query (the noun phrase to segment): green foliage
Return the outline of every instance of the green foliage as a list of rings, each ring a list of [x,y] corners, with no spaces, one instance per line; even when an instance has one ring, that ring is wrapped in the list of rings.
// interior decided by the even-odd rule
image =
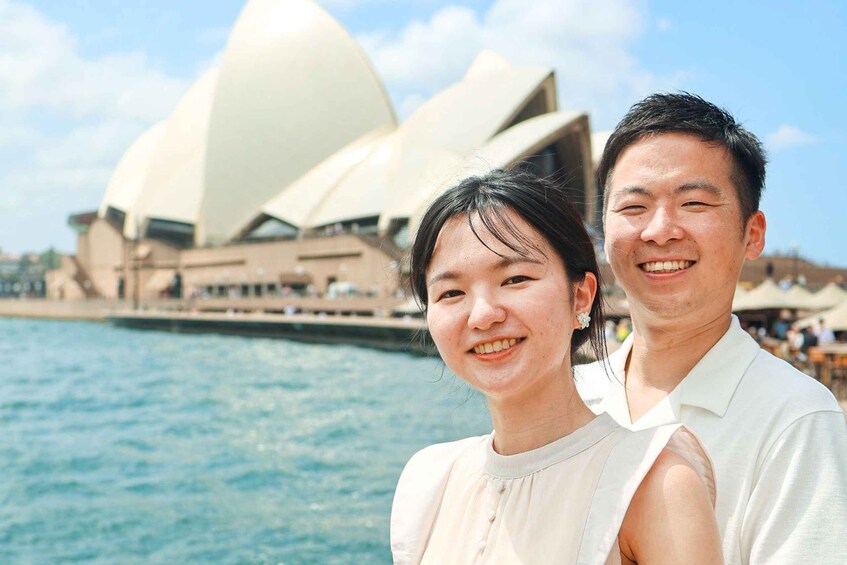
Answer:
[[[46,251],[39,255],[39,260],[40,264],[44,266],[47,270],[56,269],[60,268],[61,258],[61,254],[51,247]]]

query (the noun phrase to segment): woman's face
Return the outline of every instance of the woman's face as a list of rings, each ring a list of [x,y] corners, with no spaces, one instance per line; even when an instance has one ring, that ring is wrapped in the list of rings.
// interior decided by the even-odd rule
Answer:
[[[480,241],[470,228],[466,216],[454,217],[446,223],[439,234],[427,273],[428,310],[427,319],[429,330],[444,361],[452,371],[489,398],[515,398],[543,391],[554,380],[570,377],[570,339],[577,324],[576,311],[589,311],[593,295],[591,280],[574,285],[568,281],[563,262],[544,237],[513,211],[507,210],[506,215],[521,233],[531,241],[536,249],[527,249],[528,255],[522,256],[508,248],[485,229],[477,215],[472,216]]]

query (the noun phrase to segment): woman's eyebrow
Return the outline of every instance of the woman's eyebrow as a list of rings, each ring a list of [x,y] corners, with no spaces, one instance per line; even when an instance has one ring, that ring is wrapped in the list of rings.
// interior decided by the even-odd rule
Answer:
[[[526,263],[542,265],[542,261],[530,255],[525,256],[502,256],[495,266],[495,269],[502,270],[515,264]]]
[[[513,265],[524,263],[543,265],[543,261],[532,256],[519,256],[502,256],[492,267],[496,270],[503,270]],[[436,273],[428,279],[427,284],[429,286],[441,281],[448,280],[456,280],[460,278],[459,272],[449,270]]]
[[[427,284],[428,286],[432,285],[437,282],[444,280],[455,280],[459,278],[459,274],[454,271],[443,271],[435,274],[428,280]]]

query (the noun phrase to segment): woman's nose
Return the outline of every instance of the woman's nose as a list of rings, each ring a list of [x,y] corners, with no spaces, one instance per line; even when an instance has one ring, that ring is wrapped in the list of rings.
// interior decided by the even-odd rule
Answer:
[[[468,320],[468,326],[472,329],[476,329],[485,330],[497,323],[504,322],[506,315],[505,310],[488,297],[478,297],[474,300]]]

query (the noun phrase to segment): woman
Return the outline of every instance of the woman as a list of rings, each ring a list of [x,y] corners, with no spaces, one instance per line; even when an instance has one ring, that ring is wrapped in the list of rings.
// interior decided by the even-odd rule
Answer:
[[[596,354],[604,353],[599,271],[592,244],[579,215],[560,187],[520,172],[496,171],[485,176],[469,178],[441,195],[424,214],[411,250],[411,287],[425,311],[429,330],[447,367],[486,397],[495,430],[491,435],[427,447],[409,461],[398,484],[390,522],[394,563],[596,563],[721,563],[720,541],[713,511],[714,483],[710,461],[695,437],[677,424],[634,433],[621,428],[607,415],[595,416],[580,399],[572,379],[571,362],[578,348],[589,340]]]

